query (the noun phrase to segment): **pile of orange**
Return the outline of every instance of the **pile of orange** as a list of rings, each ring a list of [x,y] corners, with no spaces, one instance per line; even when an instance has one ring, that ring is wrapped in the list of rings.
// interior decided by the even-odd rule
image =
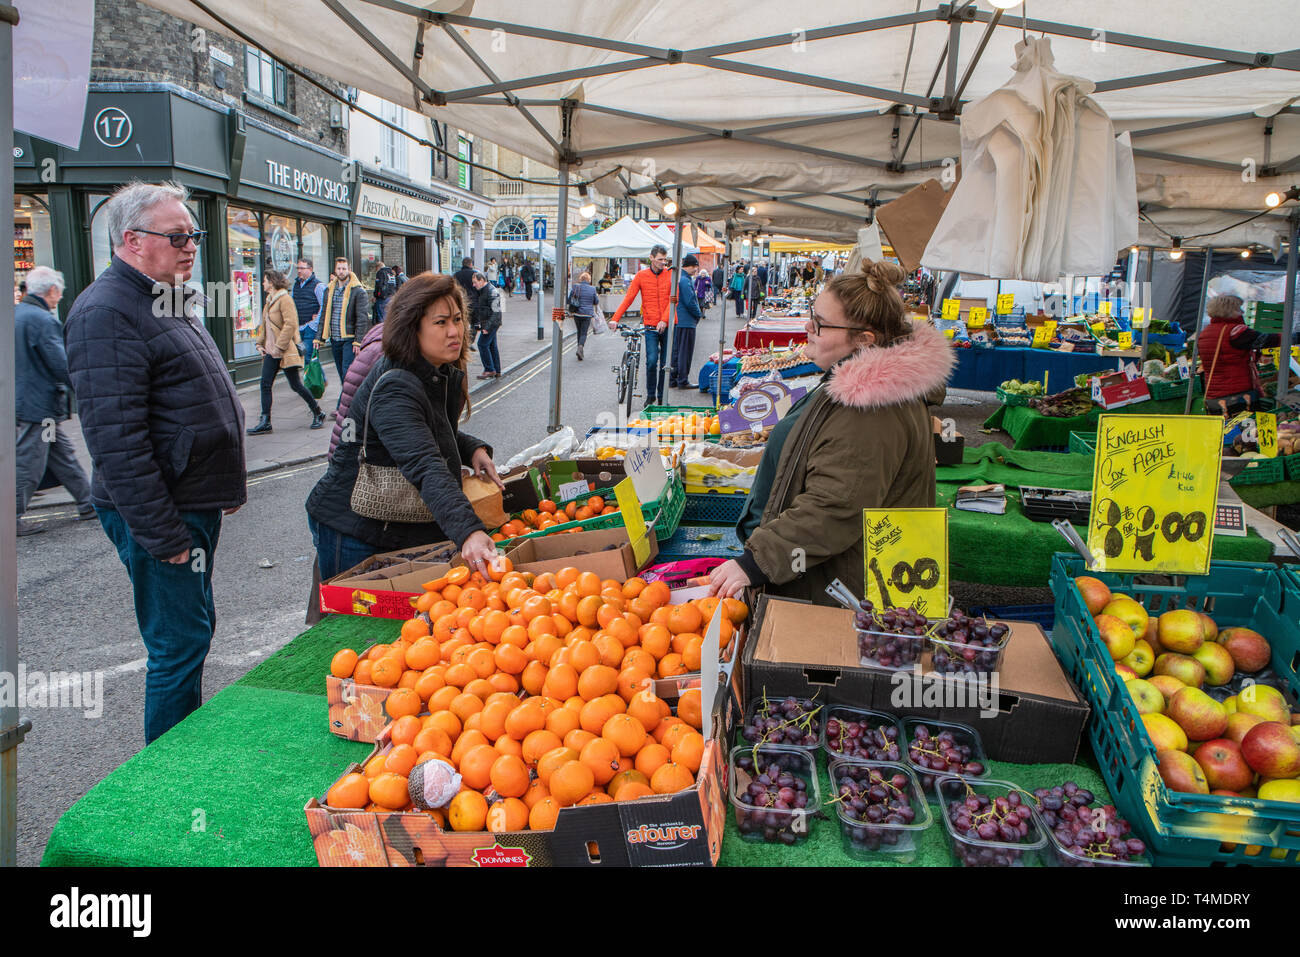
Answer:
[[[672,606],[666,584],[633,578],[621,583],[570,567],[534,577],[512,570],[506,561],[489,570],[489,579],[460,567],[425,587],[416,618],[404,623],[397,642],[372,647],[361,660],[351,649],[339,650],[330,666],[333,675],[393,689],[384,705],[392,721],[390,748],[370,760],[362,773],[346,775],[326,794],[328,806],[383,811],[411,810],[406,779],[416,764],[437,758],[453,763],[462,777],[462,788],[446,809],[429,810],[445,827],[467,831],[550,830],[561,807],[673,793],[692,786],[704,752],[700,690],[688,690],[678,700],[676,713],[654,692],[654,680],[699,670],[701,635],[720,601],[710,597]],[[722,646],[726,646],[749,611],[742,601],[722,599]]]
[[[554,526],[618,512],[617,506],[606,502],[602,496],[592,495],[584,502],[575,500],[562,507],[548,499],[541,501],[537,509],[526,509],[505,523],[491,535],[493,541],[502,542],[519,536],[550,529]],[[581,527],[564,530],[570,532],[582,531]]]

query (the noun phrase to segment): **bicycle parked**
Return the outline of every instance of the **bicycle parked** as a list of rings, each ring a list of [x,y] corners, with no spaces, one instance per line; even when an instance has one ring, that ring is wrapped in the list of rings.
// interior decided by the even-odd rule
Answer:
[[[643,340],[642,327],[631,327],[620,324],[613,327],[625,339],[625,351],[619,363],[612,367],[615,374],[617,399],[616,404],[625,405],[627,421],[631,421]]]

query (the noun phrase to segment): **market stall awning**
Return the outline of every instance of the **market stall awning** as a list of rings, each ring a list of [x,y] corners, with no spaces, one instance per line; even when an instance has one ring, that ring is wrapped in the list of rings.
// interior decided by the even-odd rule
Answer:
[[[663,242],[659,236],[643,224],[634,220],[629,216],[624,216],[608,228],[573,244],[569,248],[569,255],[583,257],[606,257],[617,258],[647,255],[652,247]]]
[[[793,253],[833,252],[844,253],[850,253],[856,246],[852,244],[845,244],[799,240],[774,240],[769,242],[769,250],[774,253],[782,252]]]
[[[957,122],[964,106],[1004,84],[1026,29],[1052,37],[1059,70],[1094,81],[1096,100],[1133,141],[1141,195],[1159,196],[1149,213],[1158,223],[1160,207],[1260,210],[1265,194],[1300,175],[1300,108],[1293,105],[1300,68],[1300,27],[1293,0],[1250,0],[1227,7],[1216,0],[1185,0],[1173,16],[1152,17],[1149,5],[1123,0],[1036,0],[1027,7],[1003,12],[975,2],[924,6],[915,0],[826,0],[798,11],[763,0],[700,31],[698,5],[686,0],[611,0],[603,4],[522,5],[508,0],[435,0],[423,6],[395,0],[225,0],[147,0],[152,6],[263,48],[282,62],[329,70],[340,86],[356,87],[478,134],[553,167],[567,161],[572,175],[608,195],[627,192],[655,209],[679,188],[691,219],[847,241],[878,205],[952,166],[961,149]],[[1186,196],[1178,184],[1186,177],[1211,178],[1225,188]]]

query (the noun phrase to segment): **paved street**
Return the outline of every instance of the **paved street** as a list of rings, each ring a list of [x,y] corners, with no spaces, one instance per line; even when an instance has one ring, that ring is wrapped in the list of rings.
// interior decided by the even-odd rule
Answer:
[[[28,514],[48,527],[46,533],[18,540],[20,661],[31,671],[101,671],[104,676],[103,714],[95,720],[65,708],[23,712],[35,727],[19,751],[19,863],[37,864],[56,819],[92,786],[143,746],[144,649],[136,628],[127,575],[98,523],[72,522],[73,509],[62,489],[48,491]],[[249,504],[224,521],[214,574],[219,627],[205,672],[205,699],[235,680],[302,630],[310,582],[312,548],[302,503],[326,467],[322,458],[276,469],[273,464],[325,453],[330,431],[309,432],[307,414],[281,378],[274,394],[272,435],[247,439],[249,467],[272,469],[249,477]],[[473,382],[473,412],[462,428],[493,443],[498,463],[545,436],[549,410],[549,353],[497,382]],[[618,335],[590,336],[584,362],[577,362],[571,334],[563,356],[563,422],[582,434],[614,406],[612,367],[623,351]],[[505,368],[537,348],[534,316],[517,297],[511,304],[500,352]],[[716,348],[717,318],[705,322],[697,344],[696,365]],[[259,407],[257,387],[240,392],[251,424]],[[669,402],[702,405],[706,394],[678,389]],[[321,404],[332,403],[337,384],[331,369],[330,389]]]

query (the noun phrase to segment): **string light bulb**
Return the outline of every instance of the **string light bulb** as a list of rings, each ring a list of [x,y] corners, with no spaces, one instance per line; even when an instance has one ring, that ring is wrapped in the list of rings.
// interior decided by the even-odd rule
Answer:
[[[1282,192],[1272,191],[1265,198],[1265,205],[1270,208],[1276,208],[1286,201],[1291,200],[1300,199],[1300,187],[1293,186]]]
[[[1183,258],[1184,253],[1181,247],[1181,237],[1173,237],[1172,247],[1170,251],[1170,259],[1174,261],[1179,261]]]
[[[579,195],[582,201],[579,211],[581,216],[585,219],[591,218],[596,213],[596,206],[589,196],[588,188],[585,184],[581,184],[578,188]]]
[[[1251,251],[1249,247],[1243,248],[1240,254],[1241,258],[1245,259],[1249,259],[1251,255]]]
[[[746,213],[751,216],[755,215],[757,211],[755,206],[751,204],[746,207]]]

